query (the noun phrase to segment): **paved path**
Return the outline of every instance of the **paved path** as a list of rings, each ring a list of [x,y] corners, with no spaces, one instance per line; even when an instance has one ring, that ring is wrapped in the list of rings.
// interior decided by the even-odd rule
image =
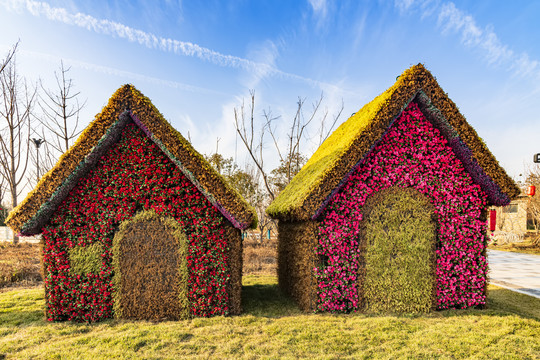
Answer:
[[[540,299],[540,255],[535,255],[493,250],[488,250],[489,276],[489,282],[494,285],[499,286],[535,297]]]

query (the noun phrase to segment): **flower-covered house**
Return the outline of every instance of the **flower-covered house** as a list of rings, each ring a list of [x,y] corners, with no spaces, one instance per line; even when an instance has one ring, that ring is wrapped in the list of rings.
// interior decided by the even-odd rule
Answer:
[[[405,71],[390,88],[354,114],[325,141],[291,182],[276,198],[266,212],[279,220],[278,271],[280,287],[294,298],[302,309],[322,311],[429,311],[433,309],[464,308],[485,305],[487,284],[486,233],[487,207],[506,205],[519,194],[519,190],[454,104],[423,65],[419,64]]]
[[[46,313],[48,320],[97,321],[114,316],[124,318],[157,320],[240,313],[241,307],[242,246],[241,230],[257,225],[255,211],[205,160],[178,131],[172,128],[150,101],[131,85],[124,85],[112,96],[107,104],[53,168],[43,176],[34,190],[9,215],[7,223],[13,230],[23,235],[42,234]]]

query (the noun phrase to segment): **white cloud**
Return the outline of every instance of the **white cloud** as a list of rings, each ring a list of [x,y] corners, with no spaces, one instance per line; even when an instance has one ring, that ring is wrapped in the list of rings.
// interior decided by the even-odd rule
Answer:
[[[66,65],[90,71],[124,78],[132,80],[142,81],[167,87],[191,92],[209,94],[209,93],[218,94],[224,94],[214,90],[195,86],[183,83],[158,78],[113,68],[90,63],[68,58],[62,58],[52,55],[33,51],[21,50],[21,54],[33,58],[37,58],[57,64],[62,60]]]
[[[517,75],[524,76],[532,76],[540,78],[540,65],[538,61],[530,59],[528,54],[525,52],[519,54],[512,50],[507,44],[503,44],[495,32],[494,28],[490,26],[483,27],[477,24],[473,16],[457,8],[453,2],[445,2],[441,4],[439,0],[395,0],[395,6],[399,9],[402,14],[408,12],[421,11],[423,17],[436,14],[437,18],[437,23],[443,34],[458,33],[461,37],[461,42],[467,47],[478,50],[483,56],[486,62],[491,65],[498,66],[505,66]]]
[[[320,17],[325,18],[327,15],[328,7],[327,0],[308,0],[313,10],[314,14],[315,14]]]
[[[194,122],[189,115],[183,114],[182,113],[179,117],[178,121],[181,125],[178,127],[182,129],[181,133],[187,140],[191,142],[195,139],[199,138],[200,137],[199,128]]]
[[[415,0],[395,0],[394,5],[402,12],[406,12],[412,8],[410,7],[413,7],[417,1]]]
[[[265,64],[265,67],[261,67],[255,71],[251,72],[247,81],[246,82],[246,88],[255,89],[261,80],[271,75],[271,69],[275,69],[275,62],[279,55],[278,48],[274,42],[267,40],[262,43],[251,46],[248,52],[248,58],[257,63]]]
[[[399,10],[402,15],[412,10],[416,10],[416,9],[420,10],[422,18],[428,17],[432,15],[436,10],[439,6],[440,0],[395,0],[394,4]]]
[[[521,53],[520,55],[516,55],[513,63],[511,67],[514,72],[519,75],[524,76],[534,76],[539,77],[540,69],[540,65],[539,61],[530,59],[527,53]]]
[[[308,0],[311,7],[313,13],[313,17],[316,22],[316,26],[317,30],[323,29],[328,23],[330,10],[330,6],[328,0]]]
[[[155,49],[198,58],[202,60],[208,61],[217,65],[236,68],[255,69],[261,65],[239,57],[229,55],[225,55],[189,42],[185,42],[167,38],[160,37],[113,21],[98,19],[86,14],[80,13],[71,13],[67,10],[63,8],[51,7],[48,3],[28,0],[17,0],[9,2],[1,2],[8,10],[13,9],[19,11],[24,10],[28,11],[31,15],[38,17],[42,16],[52,21],[57,21],[66,24],[83,28],[89,31],[118,37],[144,46],[148,48]]]
[[[473,17],[456,8],[455,4],[450,2],[443,5],[438,16],[438,24],[443,28],[443,33],[447,33],[453,31],[461,34],[462,41],[466,46],[482,49],[487,62],[491,64],[499,64],[507,62],[513,62],[514,52],[501,42],[493,30],[493,28],[489,26],[483,29],[479,27]]]
[[[36,17],[44,17],[49,20],[83,28],[90,31],[124,39],[130,42],[137,43],[148,48],[174,53],[183,56],[194,57],[223,67],[238,68],[257,73],[262,73],[272,76],[303,82],[315,87],[320,87],[330,85],[319,81],[282,71],[270,65],[231,55],[226,55],[190,42],[181,41],[169,38],[165,38],[109,20],[98,19],[92,16],[78,12],[73,13],[64,8],[51,7],[48,3],[30,0],[0,0],[0,5],[9,11],[21,13],[25,11]]]

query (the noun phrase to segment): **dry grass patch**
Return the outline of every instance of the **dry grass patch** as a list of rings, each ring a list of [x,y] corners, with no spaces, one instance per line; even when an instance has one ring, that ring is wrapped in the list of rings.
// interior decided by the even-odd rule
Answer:
[[[532,236],[527,236],[523,242],[518,243],[496,244],[490,243],[488,247],[489,249],[513,252],[523,253],[527,254],[540,255],[540,244],[536,238]]]
[[[243,275],[260,275],[264,274],[269,275],[275,275],[277,272],[277,238],[266,239],[259,243],[255,237],[248,237],[243,240]]]
[[[39,244],[27,243],[21,243],[14,245],[11,243],[0,243],[0,291],[13,286],[28,285],[34,285],[42,280],[40,260],[41,258],[41,249]]]

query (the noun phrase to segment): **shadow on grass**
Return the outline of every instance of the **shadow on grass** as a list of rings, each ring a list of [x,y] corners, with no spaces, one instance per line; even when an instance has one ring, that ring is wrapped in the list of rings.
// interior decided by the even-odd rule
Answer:
[[[501,312],[514,314],[522,317],[536,320],[540,320],[540,299],[530,296],[494,286],[490,285],[488,289],[488,296],[487,311],[491,310],[500,315]]]
[[[436,311],[428,314],[379,314],[356,312],[347,315],[334,314],[338,316],[356,316],[369,317],[392,316],[409,318],[424,317],[499,316],[517,316],[538,321],[540,320],[540,299],[490,285],[488,289],[488,301],[486,309],[481,310],[477,309],[455,310]],[[243,315],[249,315],[267,318],[276,318],[304,314],[292,299],[282,293],[277,284],[276,275],[249,275],[244,278],[242,293]],[[46,326],[52,323],[45,320],[41,307],[44,306],[42,295],[31,290],[27,289],[0,294],[0,326],[19,326],[31,323],[35,326]],[[96,324],[114,326],[118,325],[116,321],[111,319]],[[79,323],[70,323],[76,325]]]
[[[513,316],[517,316],[521,318],[536,320],[540,320],[540,300],[533,297],[490,285],[488,289],[488,295],[486,307],[478,308],[456,309],[433,311],[429,313],[414,313],[374,314],[372,313],[364,315],[371,316],[378,316],[389,315],[408,318],[425,317],[429,317],[433,318],[442,317],[448,318],[453,317],[485,317],[493,316],[498,317]]]
[[[421,313],[403,313],[387,314],[356,312],[351,313],[347,316],[364,316],[368,317],[393,316],[409,318],[424,317],[448,317],[471,316],[516,316],[540,321],[540,299],[493,286],[489,286],[487,306],[483,309],[443,310],[425,314]],[[290,298],[281,292],[274,276],[266,276],[250,276],[244,284],[242,294],[243,313],[255,316],[273,318],[302,314],[295,302]]]
[[[260,317],[275,318],[302,314],[295,302],[283,293],[279,288],[274,276],[253,276],[242,286],[242,298],[243,314],[251,315]]]
[[[43,311],[38,310],[32,311],[24,311],[0,313],[0,325],[13,326],[17,326],[26,325],[30,323],[33,323],[37,325],[46,325],[45,317]]]

